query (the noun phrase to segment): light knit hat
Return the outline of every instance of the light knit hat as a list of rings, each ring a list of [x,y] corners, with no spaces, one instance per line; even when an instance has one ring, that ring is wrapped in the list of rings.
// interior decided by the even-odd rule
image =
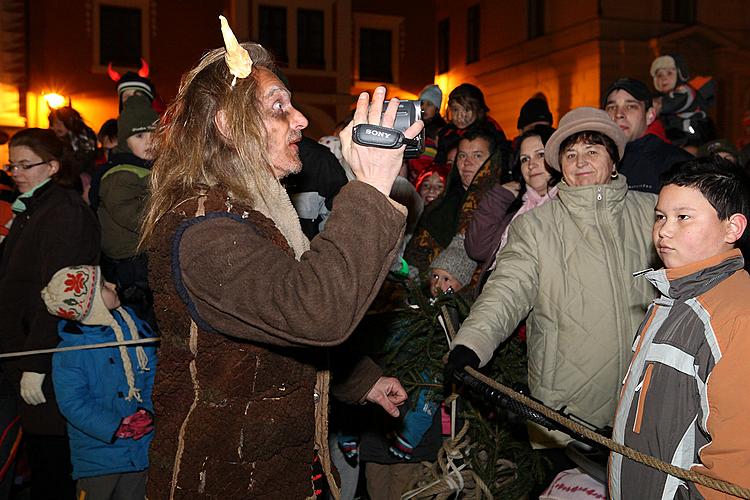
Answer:
[[[460,234],[455,236],[451,242],[432,262],[430,268],[433,269],[441,269],[446,271],[450,274],[464,287],[470,283],[477,264],[467,254],[465,248],[465,236]]]
[[[431,102],[439,111],[441,107],[442,101],[442,92],[439,86],[432,84],[424,87],[420,93],[419,100],[423,100]]]
[[[570,111],[560,120],[558,128],[546,142],[544,158],[549,165],[556,170],[561,171],[559,163],[559,152],[560,146],[568,137],[579,132],[590,131],[600,132],[610,138],[616,145],[621,159],[622,159],[627,141],[623,132],[604,110],[590,107],[579,107]]]
[[[676,62],[674,58],[670,55],[664,55],[659,57],[658,57],[652,62],[650,70],[650,74],[654,79],[656,76],[656,72],[661,69],[676,69]]]
[[[86,325],[99,325],[112,327],[118,343],[125,340],[122,328],[105,304],[101,293],[102,279],[100,266],[80,265],[65,267],[56,272],[41,293],[42,298],[50,314]],[[125,346],[121,345],[119,349],[129,390],[126,400],[135,399],[141,403],[141,389],[136,388],[132,364]],[[120,307],[116,310],[122,317],[130,331],[131,340],[139,339],[137,328],[131,316],[125,309]],[[148,359],[142,347],[137,346],[136,355],[141,370],[148,370]]]

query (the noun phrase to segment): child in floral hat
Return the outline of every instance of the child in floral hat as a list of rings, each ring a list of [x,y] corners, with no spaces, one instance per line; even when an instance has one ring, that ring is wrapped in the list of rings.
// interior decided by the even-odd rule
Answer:
[[[116,498],[141,500],[145,497],[146,471],[148,467],[148,448],[153,435],[153,409],[151,398],[156,361],[154,344],[82,349],[55,353],[53,357],[53,380],[60,411],[67,421],[74,477],[77,481],[78,497],[92,500]],[[110,342],[120,342],[153,336],[150,327],[129,309],[121,306],[114,285],[103,280],[99,266],[82,265],[63,268],[56,273],[41,293],[49,312],[62,318],[58,331],[62,340],[58,347],[85,346]]]

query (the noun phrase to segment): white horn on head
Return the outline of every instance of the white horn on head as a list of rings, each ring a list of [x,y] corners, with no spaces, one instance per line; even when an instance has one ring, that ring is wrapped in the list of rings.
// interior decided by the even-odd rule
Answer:
[[[231,85],[234,86],[237,78],[245,78],[250,75],[253,62],[247,50],[240,45],[230,27],[225,17],[220,15],[221,30],[226,50],[225,59],[231,73],[234,77]]]

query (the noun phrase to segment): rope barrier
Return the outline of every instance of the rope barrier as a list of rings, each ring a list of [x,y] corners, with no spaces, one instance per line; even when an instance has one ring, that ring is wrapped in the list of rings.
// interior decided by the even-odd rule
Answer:
[[[151,337],[132,340],[107,342],[95,344],[89,344],[77,346],[72,346],[57,348],[42,349],[26,351],[20,351],[0,354],[0,359],[4,359],[18,357],[43,354],[51,354],[61,352],[67,352],[71,351],[95,349],[109,347],[114,347],[135,345],[159,342],[162,339],[159,337]]]
[[[705,486],[712,489],[746,499],[750,499],[750,489],[739,486],[729,482],[713,478],[701,473],[680,468],[616,442],[564,416],[548,407],[509,388],[482,374],[467,365],[464,370],[471,376],[505,395],[584,437],[630,459],[678,478]]]

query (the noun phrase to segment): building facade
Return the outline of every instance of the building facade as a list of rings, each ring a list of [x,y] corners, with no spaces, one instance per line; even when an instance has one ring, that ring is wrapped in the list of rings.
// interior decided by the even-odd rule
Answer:
[[[692,75],[712,76],[717,82],[717,99],[710,113],[716,122],[719,134],[737,140],[743,133],[742,116],[750,107],[750,3],[742,0],[635,0],[627,2],[616,0],[436,0],[436,80],[446,92],[462,82],[473,82],[484,91],[492,115],[509,134],[515,129],[518,113],[523,103],[538,91],[545,94],[556,122],[567,111],[578,106],[599,106],[602,94],[611,82],[623,75],[639,79],[654,88],[649,71],[652,60],[659,55],[678,53],[686,59]]]

